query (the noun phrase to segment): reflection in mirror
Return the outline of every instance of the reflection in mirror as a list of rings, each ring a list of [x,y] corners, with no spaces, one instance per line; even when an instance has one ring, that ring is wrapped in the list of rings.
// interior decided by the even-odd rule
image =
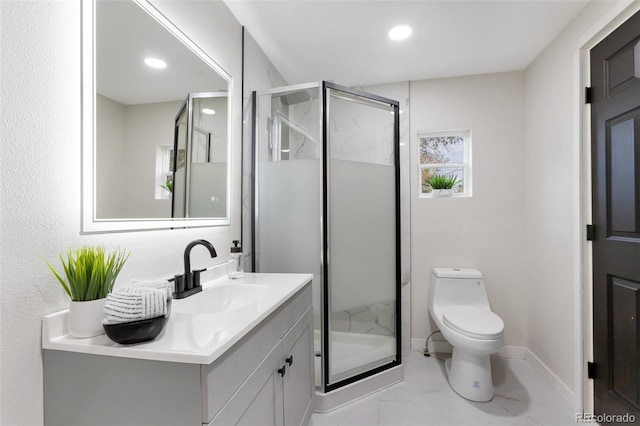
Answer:
[[[94,123],[94,141],[87,141],[87,132],[82,143],[93,155],[88,165],[85,155],[83,169],[92,170],[93,185],[84,185],[94,190],[84,192],[83,197],[91,196],[92,204],[83,203],[93,208],[91,222],[119,222],[108,226],[108,230],[169,227],[229,224],[228,170],[229,154],[229,132],[230,78],[226,73],[149,4],[143,0],[123,1],[97,0],[95,4],[95,42]],[[83,25],[87,25],[91,15],[83,15]],[[85,57],[83,73],[87,73],[87,62]],[[186,218],[199,219],[195,221],[180,221]],[[84,37],[92,33],[85,28]],[[156,223],[143,225],[151,220]]]
[[[227,120],[226,113],[227,93],[191,93],[183,103],[175,120],[175,139],[171,156],[176,167],[168,168],[175,171],[172,179],[163,185],[169,190],[172,201],[172,217],[177,218],[186,217],[197,218],[220,217],[225,214],[227,196],[226,191],[227,161],[227,134],[225,124]]]

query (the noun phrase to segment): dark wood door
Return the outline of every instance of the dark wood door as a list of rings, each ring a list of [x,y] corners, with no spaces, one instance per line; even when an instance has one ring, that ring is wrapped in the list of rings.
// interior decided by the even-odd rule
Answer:
[[[593,258],[594,359],[596,366],[595,391],[595,415],[631,414],[640,421],[640,11],[591,50],[592,114],[592,136],[593,210],[594,229]]]

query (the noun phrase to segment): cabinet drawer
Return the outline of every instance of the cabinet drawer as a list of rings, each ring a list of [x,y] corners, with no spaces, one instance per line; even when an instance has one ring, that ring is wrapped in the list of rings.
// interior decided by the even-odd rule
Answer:
[[[223,355],[211,364],[201,366],[202,398],[202,415],[203,423],[208,424],[259,365],[270,353],[288,331],[312,304],[312,296],[311,283],[306,286],[246,335]]]

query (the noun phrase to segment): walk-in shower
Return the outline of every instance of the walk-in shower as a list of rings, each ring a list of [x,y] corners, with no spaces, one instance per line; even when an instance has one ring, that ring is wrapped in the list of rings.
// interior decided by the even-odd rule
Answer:
[[[350,400],[402,379],[400,331],[400,207],[399,184],[399,109],[398,102],[375,95],[325,82],[272,89],[254,94],[254,242],[254,271],[313,273],[316,367],[317,411],[329,410]]]

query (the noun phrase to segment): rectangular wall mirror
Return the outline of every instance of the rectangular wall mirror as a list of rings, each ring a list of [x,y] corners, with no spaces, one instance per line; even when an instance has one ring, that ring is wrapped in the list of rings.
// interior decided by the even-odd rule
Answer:
[[[83,165],[83,232],[107,232],[226,225],[230,225],[230,158],[231,76],[148,2],[143,0],[91,0],[83,1]]]

